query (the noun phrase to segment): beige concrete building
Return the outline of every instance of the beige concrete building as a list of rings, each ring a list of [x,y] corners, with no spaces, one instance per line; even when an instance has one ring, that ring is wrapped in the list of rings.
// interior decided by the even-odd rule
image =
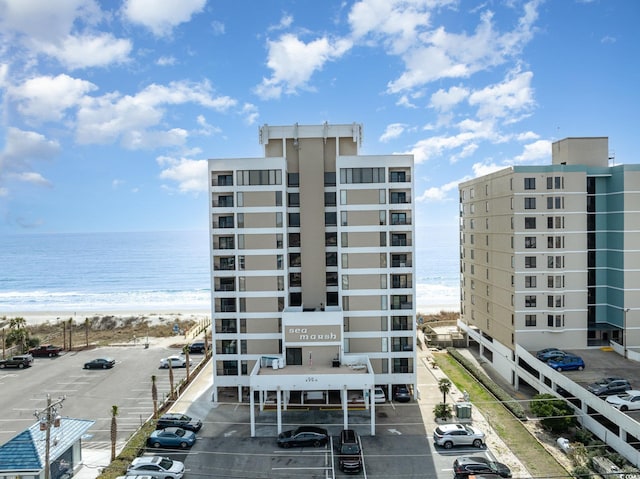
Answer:
[[[518,381],[516,345],[532,352],[544,348],[577,349],[610,345],[626,356],[640,353],[640,207],[640,165],[609,165],[608,138],[568,138],[552,144],[552,164],[536,166],[515,166],[460,184],[460,234],[461,314],[460,324],[480,346],[481,353],[514,385]]]
[[[375,385],[382,385],[389,399],[395,384],[415,385],[416,370],[415,333],[413,159],[411,155],[359,155],[363,127],[359,124],[321,125],[261,126],[258,138],[265,151],[262,158],[209,159],[210,191],[210,218],[215,401],[223,388],[234,388],[240,400],[254,400],[254,392],[260,392],[261,405],[274,396],[279,405],[302,403],[310,397],[322,401],[346,403],[357,395],[368,403]]]

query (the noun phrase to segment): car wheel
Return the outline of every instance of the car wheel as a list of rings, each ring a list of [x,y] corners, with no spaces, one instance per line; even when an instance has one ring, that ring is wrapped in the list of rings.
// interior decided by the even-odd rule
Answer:
[[[189,445],[185,442],[181,442],[180,446],[182,449],[186,449],[188,446]]]
[[[0,369],[3,369],[7,366],[5,364],[0,364]]]
[[[316,441],[315,440],[313,444],[314,446],[315,447],[320,447],[322,445],[321,441],[317,440]]]
[[[562,372],[563,370],[563,368],[562,367],[559,367],[556,369],[558,372]]]
[[[623,404],[620,408],[620,410],[624,412],[628,411],[628,406],[624,405]]]
[[[151,445],[155,448],[160,448],[161,446],[162,445],[158,442],[155,442]]]
[[[23,369],[24,367],[24,363],[23,365],[22,363],[18,365],[19,370],[20,369]]]
[[[584,366],[580,366],[576,369],[578,369],[578,371],[580,371],[584,370]]]
[[[445,449],[451,449],[453,447],[453,443],[450,441],[446,441],[443,445]]]
[[[107,369],[107,365],[105,365],[107,364],[103,365],[103,369]]]
[[[483,444],[482,440],[478,439],[477,439],[473,441],[473,446],[477,448],[481,448]]]
[[[286,442],[284,443],[283,443],[280,445],[284,448],[289,448],[290,446],[290,444]]]

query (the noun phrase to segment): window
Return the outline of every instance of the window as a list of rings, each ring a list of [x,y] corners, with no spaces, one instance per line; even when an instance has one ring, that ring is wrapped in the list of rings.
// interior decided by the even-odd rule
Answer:
[[[536,325],[536,315],[531,314],[527,314],[526,316],[525,314],[525,326],[528,327],[535,327]]]
[[[300,253],[289,253],[289,267],[300,267],[301,265],[301,257]]]
[[[535,295],[529,295],[525,296],[525,307],[536,307],[537,300]]]
[[[232,228],[234,227],[233,216],[222,216],[218,218],[218,227],[221,228]]]
[[[300,247],[300,233],[289,233],[288,237],[289,247]]]
[[[334,192],[325,192],[324,194],[324,198],[325,206],[336,206],[336,193]]]
[[[535,189],[535,178],[524,178],[524,189],[526,190],[530,190]]]
[[[219,195],[218,198],[217,206],[222,207],[233,207],[233,195]]]
[[[289,193],[288,196],[288,206],[291,207],[298,207],[300,206],[299,193]]]
[[[405,192],[391,192],[390,199],[390,203],[393,204],[401,204],[408,203]]]
[[[325,233],[325,246],[337,246],[337,233],[335,232],[331,232],[329,233]],[[299,244],[299,238],[298,240],[298,246]]]
[[[326,285],[329,286],[338,286],[338,273],[336,272],[326,272]]]
[[[229,236],[227,237],[220,237],[219,240],[219,249],[234,249],[234,238],[233,236]]]
[[[404,233],[391,233],[391,246],[407,246],[407,235]]]
[[[289,213],[288,216],[288,226],[291,227],[299,227],[300,225],[300,213]]]
[[[524,200],[524,208],[527,209],[535,209],[536,207],[536,198],[534,197],[525,197]]]
[[[342,168],[340,171],[341,179],[341,183],[346,184],[373,183],[385,183],[385,175],[384,168]]]
[[[337,224],[337,216],[336,212],[325,212],[325,226],[336,226]]]
[[[537,281],[536,280],[536,276],[525,276],[525,288],[535,288],[536,286]]]
[[[282,170],[241,170],[237,172],[238,181],[238,185],[278,185],[282,183],[281,174],[282,176]]]
[[[529,249],[533,249],[536,248],[536,237],[525,237],[525,248]]]
[[[337,266],[337,252],[328,252],[324,255],[326,255],[326,266]]]
[[[297,272],[295,273],[290,273],[289,276],[289,286],[292,287],[301,287],[301,273]]]
[[[288,173],[287,177],[288,179],[288,186],[293,187],[298,187],[299,185],[299,173]]]
[[[394,225],[402,225],[409,224],[407,221],[406,213],[391,213],[391,224]]]
[[[327,186],[336,186],[336,173],[334,172],[325,172],[324,175],[324,185]]]
[[[547,197],[547,209],[560,209],[564,208],[564,198],[562,197]]]
[[[390,182],[406,182],[406,172],[402,171],[390,171]]]
[[[408,316],[395,316],[393,317],[392,318],[392,330],[407,330],[411,329],[411,324]]]
[[[220,186],[232,186],[233,184],[233,176],[230,174],[221,174],[217,176],[217,185]]]

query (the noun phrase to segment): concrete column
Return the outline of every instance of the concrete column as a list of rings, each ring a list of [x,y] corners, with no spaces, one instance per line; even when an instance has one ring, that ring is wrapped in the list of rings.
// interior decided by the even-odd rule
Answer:
[[[281,390],[279,386],[278,387],[276,391],[276,397],[277,419],[277,432],[279,435],[282,431],[282,416],[281,405],[282,407]]]
[[[348,392],[347,385],[344,385],[344,386],[341,392],[342,403],[343,415],[343,427],[344,429],[348,429]]]
[[[237,389],[238,391],[238,402],[241,403],[243,402],[242,397],[243,386],[242,385],[238,385]]]
[[[250,421],[251,433],[251,437],[255,437],[256,436],[255,425],[255,408],[254,391],[252,387],[250,387],[249,395],[250,399]]]
[[[374,389],[372,388],[373,389],[369,389],[369,399],[371,407],[370,417],[371,429],[371,436],[375,436],[375,404]]]

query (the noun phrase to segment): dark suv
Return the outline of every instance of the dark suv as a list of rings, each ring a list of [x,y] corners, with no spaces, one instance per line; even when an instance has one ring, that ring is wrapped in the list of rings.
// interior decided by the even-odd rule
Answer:
[[[8,359],[4,359],[0,360],[0,369],[5,368],[17,368],[22,369],[26,367],[30,367],[33,361],[33,357],[29,354],[24,354],[22,355],[17,355],[12,357]]]
[[[207,349],[207,345],[205,341],[203,340],[196,340],[189,345],[189,352],[192,353],[205,353]]]
[[[454,475],[454,479],[466,479],[471,475],[496,474],[504,478],[511,478],[512,476],[510,469],[504,464],[490,460],[482,456],[461,456],[456,459],[453,464]]]
[[[599,396],[605,396],[622,393],[632,389],[632,387],[628,380],[618,377],[606,377],[586,386],[587,390]]]
[[[157,429],[163,429],[169,427],[177,427],[195,432],[198,432],[202,426],[202,421],[193,418],[187,415],[178,413],[169,413],[161,416],[158,420],[156,426]]]
[[[354,430],[348,429],[341,431],[338,444],[338,453],[339,469],[344,472],[358,472],[362,470],[362,463],[360,443],[358,435]]]

